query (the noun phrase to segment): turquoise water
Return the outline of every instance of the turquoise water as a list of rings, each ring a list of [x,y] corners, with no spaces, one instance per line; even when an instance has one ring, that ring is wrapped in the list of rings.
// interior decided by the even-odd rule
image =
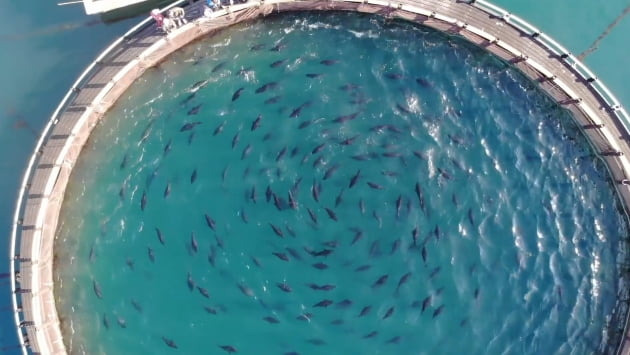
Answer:
[[[627,231],[604,168],[593,155],[571,119],[518,73],[479,49],[427,29],[356,14],[278,16],[234,27],[189,47],[146,74],[97,127],[75,169],[66,197],[57,246],[56,289],[66,342],[72,353],[160,353],[169,351],[167,340],[186,353],[222,353],[229,344],[242,353],[360,354],[419,353],[589,353],[603,347],[606,321],[614,306],[618,275],[616,264],[618,244]]]

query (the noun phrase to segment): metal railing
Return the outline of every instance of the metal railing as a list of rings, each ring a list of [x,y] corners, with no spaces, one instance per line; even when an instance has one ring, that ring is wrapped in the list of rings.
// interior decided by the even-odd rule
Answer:
[[[477,0],[472,5],[491,15],[502,18],[508,23],[532,37],[536,41],[566,62],[569,66],[573,68],[579,76],[589,84],[589,85],[607,105],[612,114],[616,116],[623,124],[627,134],[629,133],[630,119],[627,112],[622,106],[619,101],[608,88],[593,72],[568,50],[551,37],[544,33],[535,26],[502,8],[483,0]]]
[[[21,312],[18,307],[18,297],[16,277],[16,269],[20,269],[19,264],[21,261],[16,256],[16,246],[18,241],[18,229],[21,224],[21,217],[25,207],[25,202],[24,195],[29,187],[29,183],[34,173],[34,165],[36,161],[41,154],[41,149],[47,142],[53,127],[58,123],[58,119],[60,114],[72,100],[78,96],[80,87],[91,79],[99,71],[95,69],[104,58],[108,55],[119,45],[131,36],[144,29],[152,22],[152,18],[148,17],[133,27],[122,36],[117,39],[100,54],[81,74],[73,84],[61,101],[51,116],[38,140],[33,153],[30,158],[20,186],[16,203],[10,242],[10,266],[11,280],[12,302],[16,327],[21,348],[24,355],[28,354],[27,346],[25,342],[20,319]],[[179,0],[162,9],[161,13],[184,2],[186,0]],[[20,278],[27,275],[20,274]],[[36,260],[35,254],[32,260]],[[28,341],[34,341],[34,339]]]

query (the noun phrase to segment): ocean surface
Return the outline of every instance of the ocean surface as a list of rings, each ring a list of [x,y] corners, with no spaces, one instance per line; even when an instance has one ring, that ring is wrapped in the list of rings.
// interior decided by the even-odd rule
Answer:
[[[377,17],[342,13],[284,15],[235,26],[181,51],[144,75],[96,128],[74,170],[64,203],[57,244],[56,294],[67,346],[72,353],[168,353],[173,346],[187,353],[220,353],[234,348],[243,353],[357,354],[510,353],[520,354],[591,353],[604,347],[606,321],[616,300],[618,243],[628,230],[605,170],[568,116],[519,73],[478,48],[435,31]]]
[[[80,5],[59,7],[53,2],[30,2],[10,0],[0,2],[0,70],[3,78],[0,82],[0,143],[4,155],[0,162],[0,190],[5,203],[0,206],[0,224],[6,237],[0,247],[5,255],[9,254],[8,245],[15,198],[27,160],[33,149],[38,135],[53,111],[72,83],[94,57],[114,39],[140,20],[136,18],[113,24],[103,24],[95,17],[86,17]],[[585,0],[566,2],[530,1],[526,3],[514,0],[498,0],[497,4],[509,9],[543,29],[577,54],[586,49],[605,28],[628,5],[622,0],[596,2]],[[630,30],[630,21],[624,19],[600,44],[599,49],[587,58],[586,62],[606,83],[627,106],[630,101],[630,92],[625,89],[626,78],[630,75],[629,66],[619,66],[619,59],[630,56],[630,49],[623,34]],[[0,350],[6,353],[16,353],[17,339],[10,310],[10,287],[7,279],[1,278],[0,283],[0,309],[3,315],[0,319]],[[0,261],[0,275],[9,271],[8,260]]]

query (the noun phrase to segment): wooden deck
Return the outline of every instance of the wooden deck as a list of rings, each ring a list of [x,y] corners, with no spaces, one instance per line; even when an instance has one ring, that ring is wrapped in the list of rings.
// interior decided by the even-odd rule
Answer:
[[[12,239],[12,284],[15,319],[24,353],[65,354],[53,292],[53,246],[58,217],[66,186],[73,166],[92,129],[125,90],[148,68],[157,64],[174,51],[220,28],[242,21],[281,11],[326,10],[356,11],[406,19],[466,39],[511,63],[533,80],[562,106],[571,112],[615,181],[630,179],[628,117],[617,101],[586,67],[557,43],[521,19],[481,0],[471,4],[449,0],[365,0],[299,1],[283,0],[251,1],[215,12],[212,18],[201,18],[201,1],[187,9],[188,24],[166,36],[147,19],[116,41],[91,64],[75,83],[49,121],[29,162],[17,202]],[[625,335],[625,315],[630,297],[626,286],[619,294],[618,306],[609,331],[610,342],[621,346],[605,350],[609,353],[630,354],[630,338]],[[626,215],[630,204],[630,186],[615,184]],[[623,252],[628,253],[628,245],[624,241]]]

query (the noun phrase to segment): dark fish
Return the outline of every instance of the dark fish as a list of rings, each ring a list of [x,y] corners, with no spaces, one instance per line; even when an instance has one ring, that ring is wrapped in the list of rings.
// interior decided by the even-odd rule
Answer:
[[[163,196],[164,196],[164,198],[168,197],[170,195],[171,187],[171,183],[169,182],[167,182],[167,184],[165,188]]]
[[[331,66],[338,63],[339,61],[340,60],[330,59],[325,59],[320,61],[320,64],[328,66]]]
[[[359,136],[360,135],[355,135],[355,136],[348,138],[339,142],[340,145],[350,145],[354,143]]]
[[[328,265],[324,263],[320,262],[313,264],[312,266],[317,269],[322,270],[323,270],[328,268]]]
[[[247,224],[248,222],[248,218],[246,213],[244,209],[242,207],[241,210],[240,209],[239,214],[243,222]]]
[[[292,290],[291,288],[286,282],[284,283],[278,283],[276,284],[278,288],[279,288],[283,291],[288,293],[293,291]]]
[[[253,292],[250,288],[243,284],[237,284],[238,287],[241,292],[245,295],[249,297],[254,297],[254,293]],[[254,258],[252,258],[252,260],[257,260]],[[257,265],[259,265],[258,263]]]
[[[133,300],[130,301],[134,309],[140,313],[142,313],[142,308],[140,304],[135,300],[131,299]]]
[[[127,166],[128,162],[128,154],[125,154],[120,164],[120,168],[121,170],[125,168]]]
[[[422,250],[421,251],[422,258],[424,263],[426,264],[426,260],[427,254],[426,247],[423,246]]]
[[[272,254],[281,260],[286,261],[288,262],[289,260],[288,256],[286,254],[278,252],[272,252]]]
[[[278,162],[283,158],[287,151],[287,147],[285,145],[278,153],[276,157],[275,161]]]
[[[316,224],[318,223],[316,214],[309,208],[307,208],[308,213],[313,223]]]
[[[427,296],[423,301],[422,304],[422,314],[426,309],[426,308],[430,306],[431,304],[432,298],[431,296]]]
[[[307,312],[302,314],[301,314],[295,318],[298,320],[305,321],[310,321],[311,317],[312,319],[312,314]]]
[[[211,70],[211,73],[215,73],[224,68],[227,63],[228,62],[224,61],[219,63]]]
[[[416,82],[420,85],[425,88],[428,88],[432,86],[432,84],[427,80],[423,78],[416,78]]]
[[[387,344],[398,344],[400,342],[401,338],[400,336],[396,336],[386,341]]]
[[[134,263],[133,259],[129,258],[126,259],[126,265],[131,269],[129,270],[134,270]]]
[[[283,232],[282,231],[279,227],[276,226],[271,223],[269,223],[270,226],[274,232],[277,236],[283,238],[284,236]]]
[[[324,175],[323,180],[327,180],[333,176],[335,172],[339,169],[339,165],[337,164],[334,165],[327,169]]]
[[[396,217],[398,218],[400,217],[400,213],[402,205],[402,195],[399,195],[396,201]]]
[[[204,214],[205,219],[208,226],[208,227],[214,231],[215,231],[216,225],[215,221],[207,214]]]
[[[192,173],[190,178],[190,182],[191,184],[195,182],[197,177],[197,171],[195,168]]]
[[[118,316],[117,318],[117,322],[120,327],[124,329],[125,327],[126,329],[126,320],[122,317]]]
[[[90,249],[89,256],[89,261],[92,262],[95,260],[95,256],[96,256],[94,247],[93,245]],[[1,275],[3,275],[4,274],[0,274]],[[0,278],[2,278],[1,276]]]
[[[216,247],[213,245],[211,245],[210,250],[208,256],[208,260],[210,264],[214,267],[215,267],[216,259]]]
[[[437,266],[439,267],[435,267],[431,272],[429,276],[429,278],[432,278],[438,274],[441,269],[441,267]]]
[[[372,307],[368,305],[369,306],[366,306],[362,309],[357,317],[362,317],[366,315],[370,312]]]
[[[372,215],[373,215],[374,218],[378,223],[380,229],[382,226],[382,219],[379,214],[378,214],[376,210],[374,210]]]
[[[271,83],[267,83],[260,87],[255,90],[256,95],[257,94],[262,93],[268,90],[272,90],[278,87],[278,83],[276,82],[269,82]]]
[[[444,179],[449,180],[451,179],[451,175],[445,170],[440,168],[437,168],[437,169],[440,174]]]
[[[154,251],[151,247],[148,247],[148,256],[151,262],[155,262],[155,258]]]
[[[372,159],[376,157],[378,155],[374,153],[369,153],[367,154],[361,154],[352,156],[351,158],[358,161],[364,161]]]
[[[336,213],[332,210],[328,208],[325,208],[326,211],[330,219],[335,220],[333,221],[338,221],[338,219]]]
[[[306,77],[311,78],[318,78],[324,75],[325,74],[317,73],[308,73],[307,72]]]
[[[381,286],[387,282],[389,276],[386,274],[381,276],[372,284],[372,286],[370,287],[375,288],[379,287]]]
[[[367,334],[362,337],[363,339],[367,339],[372,338],[378,335],[378,331],[373,331]]]
[[[107,329],[109,329],[110,324],[108,318],[106,314],[103,314],[102,323],[103,321],[103,326]]]
[[[432,317],[433,318],[438,317],[436,316],[440,315],[444,308],[444,305],[439,306],[437,309],[434,310]]]
[[[324,157],[325,156],[321,155],[312,163],[313,168],[318,168],[321,164],[322,166],[324,159]]]
[[[335,208],[337,208],[343,201],[343,195],[344,189],[342,188],[337,196],[335,200]]]
[[[217,309],[216,309],[212,307],[205,306],[203,307],[206,312],[210,314],[216,315],[218,313]]]
[[[391,250],[390,251],[390,255],[393,255],[400,247],[401,242],[400,239],[396,239],[392,244]]]
[[[202,103],[191,108],[187,113],[187,115],[195,115],[199,112],[201,107],[202,107]],[[189,128],[180,130],[181,131],[185,131],[194,128],[195,125],[201,123],[199,122],[195,122],[195,124]],[[182,128],[184,128],[183,126]]]
[[[273,104],[279,102],[281,100],[282,96],[278,95],[276,96],[274,96],[268,99],[263,103],[267,104]]]
[[[360,86],[355,84],[349,83],[348,84],[344,84],[344,85],[339,87],[340,90],[345,91],[353,91],[358,89],[361,88]]]
[[[321,307],[325,308],[333,304],[333,301],[331,300],[326,299],[319,302],[312,306],[315,307]]]
[[[324,340],[316,338],[311,338],[313,339],[308,339],[307,342],[311,344],[319,346],[327,344],[326,343]]]
[[[336,319],[332,321],[329,323],[332,325],[340,325],[344,324],[344,321],[341,319]]]
[[[479,295],[479,288],[476,288],[474,291],[474,298],[477,299]]]
[[[385,152],[381,155],[385,157],[394,158],[401,157],[402,155],[401,153],[397,152]]]
[[[191,242],[190,240],[192,250],[196,253],[198,250],[198,244],[196,239],[195,236],[194,232],[191,232]]]
[[[317,154],[325,147],[326,143],[323,143],[319,145],[314,148],[311,153],[314,155]]]
[[[143,212],[145,208],[147,203],[147,198],[146,191],[143,191],[143,193],[141,199],[141,209]]]
[[[473,225],[474,227],[474,223],[472,209],[470,208],[469,207],[468,214],[467,213],[469,221],[472,227]]]
[[[189,131],[193,129],[197,126],[201,124],[201,122],[187,122],[189,123],[185,123],[179,130],[181,132]],[[199,110],[198,108],[197,110]]]
[[[344,115],[339,116],[335,119],[332,121],[335,123],[342,123],[353,120],[359,115],[359,112],[355,112],[355,113]]]
[[[371,268],[371,265],[369,265],[365,264],[367,265],[362,265],[358,267],[353,271],[357,272],[361,272],[366,271]]]
[[[280,66],[287,62],[288,59],[281,59],[283,60],[279,60],[275,61],[269,65],[271,68],[275,68]]]
[[[337,308],[345,308],[350,307],[353,303],[352,301],[348,299],[344,299],[336,304]]]
[[[219,345],[219,349],[220,348],[228,353],[235,353],[239,351],[233,346],[229,345],[228,345]]]
[[[257,202],[257,198],[256,187],[254,184],[251,189],[251,191],[249,195],[249,199],[255,204]]]
[[[393,307],[390,307],[382,318],[384,320],[388,318],[392,315],[393,315],[394,311],[395,311],[395,307],[391,306]]]
[[[286,44],[280,43],[277,44],[269,50],[272,51],[278,52],[286,48]]]
[[[275,324],[279,323],[279,320],[276,318],[271,316],[267,316],[263,318],[263,320],[271,324]]]
[[[162,335],[162,339],[165,344],[166,345],[171,348],[178,349],[178,347],[174,341],[163,336]]]
[[[209,293],[205,288],[198,286],[197,287],[197,288],[201,295],[205,297],[206,298],[210,298],[210,294]]]
[[[315,201],[319,202],[319,187],[316,181],[314,181],[312,186],[311,189],[312,195]]]
[[[229,170],[229,165],[226,165],[223,170],[222,173],[222,181],[224,184]]]
[[[191,101],[196,96],[196,92],[194,92],[190,94],[184,99],[179,103],[182,105],[184,105]]]
[[[157,237],[161,244],[164,245],[165,245],[165,241],[162,233],[160,229],[156,227],[155,229],[156,231]]]
[[[253,131],[260,127],[260,124],[262,119],[262,115],[259,114],[256,119],[252,122],[251,127],[251,131]]]
[[[250,46],[250,51],[258,51],[264,48],[266,46],[263,44],[257,44],[255,45],[251,47]]]
[[[328,249],[324,249],[320,251],[314,251],[310,252],[311,255],[315,257],[326,256],[330,255],[333,251],[334,250]]]
[[[288,193],[288,204],[291,209],[296,210],[297,210],[297,203],[294,198],[290,190]],[[293,236],[295,236],[294,234]]]
[[[232,97],[232,101],[234,101],[238,99],[241,95],[244,90],[244,88],[242,87],[238,89],[234,92],[234,93]]]
[[[269,185],[268,185],[265,192],[266,202],[270,202],[271,199],[274,194],[272,190]]]
[[[286,249],[292,257],[293,257],[298,260],[301,260],[302,258],[298,251],[290,247],[286,247]]]
[[[301,122],[299,126],[298,125],[298,129],[303,129],[307,127],[314,122],[311,120],[307,120],[302,122]]]
[[[251,152],[252,148],[250,144],[248,144],[243,150],[241,156],[241,160],[244,160]]]
[[[237,132],[234,136],[231,143],[231,147],[234,148],[238,143],[240,139],[240,132]]]
[[[383,188],[384,187],[380,185],[372,182],[367,182],[367,184],[370,188],[378,190],[382,190]]]
[[[425,209],[425,203],[423,193],[419,183],[416,183],[415,186],[415,190],[417,197],[419,201],[420,206],[424,213]]]
[[[391,80],[399,80],[403,78],[404,77],[402,74],[398,73],[393,73],[389,72],[384,74],[385,77]]]
[[[103,297],[101,289],[99,284],[98,284],[96,280],[93,280],[93,290],[96,296],[100,299],[104,298]]]
[[[290,118],[295,118],[300,116],[302,109],[303,109],[311,105],[311,103],[312,102],[308,101],[295,108],[290,115]]]
[[[215,136],[222,132],[225,124],[227,122],[223,121],[225,122],[220,123],[215,129],[213,133],[213,136]]]
[[[169,140],[165,146],[163,150],[163,155],[166,156],[171,149],[172,144],[172,140]]]
[[[190,291],[192,292],[195,288],[195,283],[190,272],[188,272],[187,275],[187,285]]]
[[[408,281],[412,274],[413,273],[409,272],[405,274],[404,274],[400,279],[396,289],[396,293],[397,293],[401,286],[407,282],[409,282]]]
[[[350,245],[353,245],[361,239],[362,239],[363,235],[363,232],[361,230],[357,230],[352,241]]]

